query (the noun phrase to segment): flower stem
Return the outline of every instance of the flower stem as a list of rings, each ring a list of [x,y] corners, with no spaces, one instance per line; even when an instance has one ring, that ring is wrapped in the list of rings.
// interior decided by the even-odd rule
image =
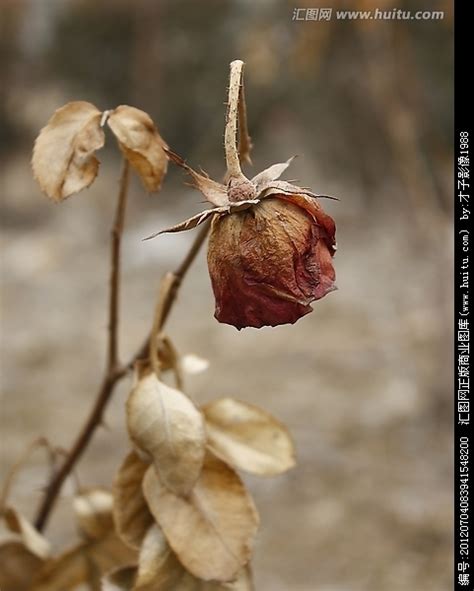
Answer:
[[[238,178],[243,176],[240,164],[239,152],[237,144],[237,126],[239,111],[239,99],[241,92],[241,83],[244,63],[240,60],[236,60],[230,63],[230,72],[226,121],[224,138],[227,173],[228,178]]]

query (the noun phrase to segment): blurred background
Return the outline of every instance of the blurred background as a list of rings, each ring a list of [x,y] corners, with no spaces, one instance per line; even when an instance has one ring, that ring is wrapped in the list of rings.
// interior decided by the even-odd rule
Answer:
[[[203,254],[186,279],[168,328],[180,352],[193,352],[211,360],[208,372],[187,380],[187,389],[199,403],[230,395],[264,407],[288,425],[297,444],[298,466],[289,473],[274,479],[246,478],[263,519],[253,562],[257,591],[442,591],[451,585],[452,508],[451,383],[452,230],[451,226],[453,38],[452,5],[444,0],[431,2],[428,9],[445,11],[440,21],[342,21],[335,18],[335,9],[426,9],[425,3],[399,0],[298,1],[203,0],[199,2],[144,0],[2,0],[1,11],[0,123],[2,330],[1,470],[3,475],[33,438],[45,434],[54,445],[68,448],[92,404],[104,365],[108,264],[108,235],[116,196],[120,162],[114,139],[109,133],[98,178],[90,189],[57,206],[41,195],[29,168],[33,140],[56,108],[71,100],[90,100],[102,110],[126,103],[148,111],[171,148],[218,180],[224,172],[223,133],[228,65],[236,57],[246,61],[246,93],[255,172],[298,153],[288,177],[316,191],[340,197],[340,201],[322,203],[338,223],[337,290],[315,304],[313,313],[291,326],[239,332],[213,319],[213,299]],[[201,210],[201,194],[184,185],[182,172],[171,166],[161,194],[149,196],[133,178],[125,233],[121,337],[124,360],[140,345],[150,324],[160,276],[177,265],[193,238],[192,232],[141,242],[141,238]],[[108,485],[128,445],[122,406],[130,383],[123,382],[106,412],[106,427],[99,430],[76,472],[82,485]],[[38,453],[16,479],[12,499],[30,516],[34,515],[49,470]],[[47,532],[58,549],[76,535],[70,508],[73,481],[66,485]],[[293,21],[294,8],[328,7],[334,10],[330,21]]]

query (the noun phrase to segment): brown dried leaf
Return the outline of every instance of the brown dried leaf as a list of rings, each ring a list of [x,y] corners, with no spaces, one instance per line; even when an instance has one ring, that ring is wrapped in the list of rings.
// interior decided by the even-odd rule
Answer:
[[[102,591],[132,591],[137,571],[137,566],[126,566],[114,570],[106,574],[102,581]]]
[[[180,223],[168,228],[155,233],[143,239],[144,240],[149,240],[154,238],[162,234],[169,233],[174,233],[184,231],[195,228],[197,226],[203,223],[210,217],[216,215],[220,213],[228,213],[230,208],[226,207],[217,208],[206,210],[195,215]]]
[[[208,201],[218,207],[223,206],[228,204],[227,189],[224,185],[209,178],[207,175],[201,174],[193,170],[179,155],[169,150],[165,150],[168,155],[170,160],[185,170],[193,179],[193,186],[201,192],[205,196]]]
[[[116,476],[113,488],[114,503],[113,508],[113,516],[117,533],[124,543],[132,548],[139,549],[147,530],[153,522],[153,518],[149,510],[142,492],[142,481],[148,465],[140,459],[133,450],[125,458]]]
[[[89,558],[99,569],[101,573],[105,573],[115,567],[128,565],[136,560],[136,552],[132,550],[124,544],[115,533],[111,533],[106,537],[97,541],[86,550]]]
[[[153,467],[148,468],[143,484],[145,497],[154,516],[164,533],[168,542],[184,567],[196,577],[209,581],[213,580],[225,582],[233,580],[249,560],[253,541],[258,527],[258,516],[252,500],[237,474],[222,461],[208,453],[201,475],[188,497],[181,497],[168,490],[160,481]]]
[[[269,414],[257,407],[231,398],[224,398],[211,402],[202,408],[206,421],[206,427],[210,449],[219,457],[237,468],[258,475],[270,475],[279,474],[289,469],[295,465],[295,455],[294,444],[286,427]]]
[[[111,533],[104,538],[95,541],[83,542],[68,550],[59,556],[46,562],[35,580],[35,584],[31,587],[31,591],[56,591],[64,589],[73,589],[78,585],[88,580],[91,572],[91,567],[101,573],[107,573],[110,569],[129,564],[136,559],[136,554],[124,545],[115,534]]]
[[[83,101],[75,101],[67,104],[55,112],[47,124],[41,131],[35,142],[32,160],[33,173],[43,192],[54,201],[59,202],[89,186],[94,180],[98,174],[99,160],[94,156],[95,151],[103,147],[105,139],[104,133],[100,125],[101,113],[93,104]]]
[[[154,523],[149,529],[143,541],[139,556],[139,561],[136,582],[133,591],[152,591],[156,589],[163,591],[179,589],[178,585],[181,579],[185,576],[186,572],[179,562],[166,541],[160,528]]]
[[[204,420],[201,413],[183,393],[159,381],[154,373],[140,380],[131,393],[127,402],[127,422],[131,439],[139,448],[149,454],[164,485],[177,494],[187,494],[193,487],[201,471],[205,454],[206,438]]]
[[[135,586],[132,591],[252,591],[251,578],[249,569],[244,569],[234,583],[223,583],[204,581],[195,577],[185,570],[169,546],[162,532],[155,524],[149,530],[144,540],[140,554],[138,572]]]
[[[259,196],[260,199],[268,198],[274,195],[282,194],[291,195],[301,195],[315,199],[320,198],[327,198],[337,200],[336,198],[324,195],[319,195],[306,188],[297,186],[285,181],[280,181],[276,180],[269,183],[266,187],[262,189],[262,192]]]
[[[164,150],[166,144],[158,132],[150,116],[145,112],[131,106],[121,105],[111,112],[108,116],[107,123],[114,134],[124,155],[140,177],[146,189],[151,192],[159,190],[167,170],[168,158]]]
[[[65,552],[60,556],[46,562],[46,563],[35,578],[35,582],[31,587],[32,591],[56,591],[59,589],[73,589],[80,584],[87,580],[89,572],[86,550],[88,544],[84,543]]]
[[[286,162],[274,164],[261,172],[252,178],[251,181],[255,186],[258,194],[271,182],[279,178],[283,173],[288,168],[295,157],[289,158]]]
[[[46,539],[41,533],[37,531],[34,527],[26,518],[13,508],[7,508],[4,512],[3,517],[6,525],[11,532],[18,534],[25,547],[34,555],[41,559],[45,559],[50,555],[51,549],[50,543]]]
[[[75,496],[73,500],[73,507],[78,524],[81,532],[86,538],[97,539],[103,537],[113,530],[113,520],[112,516],[113,498],[111,492],[100,488],[95,488],[83,492]]]
[[[43,560],[30,551],[20,539],[19,535],[18,538],[6,540],[0,543],[0,589],[3,591],[25,591],[31,589],[31,584],[34,577],[41,567]]]

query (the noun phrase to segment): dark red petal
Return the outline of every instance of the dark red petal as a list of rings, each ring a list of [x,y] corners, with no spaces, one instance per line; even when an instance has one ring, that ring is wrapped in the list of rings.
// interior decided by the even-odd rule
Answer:
[[[216,319],[240,328],[248,326],[257,327],[293,323],[299,318],[311,311],[310,302],[323,296],[334,288],[334,275],[329,248],[326,243],[326,231],[306,209],[286,200],[268,199],[251,209],[214,220],[209,242],[208,261],[211,279],[216,301]]]
[[[336,241],[335,236],[336,228],[335,223],[332,217],[325,213],[318,201],[313,198],[298,194],[293,195],[279,194],[274,196],[279,199],[293,203],[306,210],[318,224],[324,232],[324,237],[328,244],[334,256]]]

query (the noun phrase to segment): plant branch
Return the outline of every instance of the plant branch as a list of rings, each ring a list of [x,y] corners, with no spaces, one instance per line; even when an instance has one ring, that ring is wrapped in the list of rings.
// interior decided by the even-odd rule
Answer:
[[[152,329],[150,336],[146,341],[146,345],[149,350],[149,356],[151,364],[155,372],[159,375],[159,358],[158,351],[160,342],[160,335],[167,320],[172,307],[176,299],[182,281],[204,242],[208,234],[211,222],[209,221],[202,226],[183,261],[175,271],[166,273],[160,282],[159,294],[155,311]]]
[[[239,151],[237,147],[237,125],[239,110],[239,98],[241,94],[241,82],[244,63],[240,60],[236,60],[230,63],[230,73],[228,95],[225,132],[224,136],[225,152],[228,178],[238,178],[243,176],[240,164]]]
[[[95,402],[87,419],[70,451],[60,468],[53,476],[48,485],[35,522],[36,527],[40,532],[45,526],[64,482],[84,452],[96,429],[102,422],[103,414],[107,404],[112,395],[116,385],[133,367],[135,363],[148,355],[150,344],[150,336],[148,336],[142,345],[127,363],[123,366],[109,367],[99,389]],[[180,286],[186,274],[196,257],[208,234],[210,223],[208,222],[202,226],[185,258],[172,275],[169,289],[163,294],[162,311],[160,315],[159,329],[162,329],[168,317]],[[112,341],[109,334],[109,343]],[[123,216],[121,222],[123,228]],[[115,259],[119,264],[119,258]],[[119,204],[121,198],[119,193]]]
[[[47,520],[65,480],[83,453],[97,427],[102,421],[103,412],[116,384],[126,373],[126,369],[118,366],[118,341],[119,309],[121,253],[121,242],[124,224],[130,172],[128,162],[124,157],[119,185],[119,191],[114,219],[111,231],[110,254],[110,269],[109,297],[107,358],[105,374],[90,415],[83,426],[76,441],[57,472],[52,477],[47,488],[35,522],[36,527],[40,531],[45,527]]]

